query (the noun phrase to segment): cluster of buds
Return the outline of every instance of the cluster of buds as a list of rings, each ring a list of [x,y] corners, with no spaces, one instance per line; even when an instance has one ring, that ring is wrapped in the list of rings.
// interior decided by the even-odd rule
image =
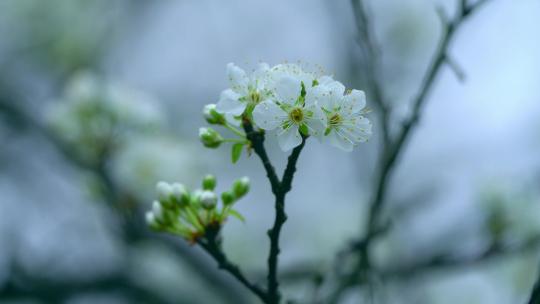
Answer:
[[[219,229],[229,216],[233,216],[243,221],[243,217],[233,208],[234,203],[247,194],[250,186],[249,178],[245,177],[235,180],[230,190],[225,191],[221,195],[222,204],[218,207],[218,197],[214,190],[216,186],[216,178],[212,175],[207,175],[202,182],[202,188],[191,192],[183,185],[178,183],[173,183],[159,182],[156,187],[158,196],[158,200],[154,201],[152,205],[152,209],[146,213],[146,221],[150,228],[156,231],[162,232],[166,232],[180,236],[192,243],[196,242],[200,238],[204,238],[208,230],[212,230],[214,232]]]
[[[205,147],[213,149],[218,148],[223,143],[227,142],[232,143],[232,162],[235,163],[241,155],[244,146],[248,146],[248,141],[244,132],[237,128],[239,121],[237,121],[233,115],[228,115],[220,113],[216,110],[216,104],[207,104],[203,110],[203,115],[208,124],[221,126],[232,132],[238,138],[223,138],[219,132],[210,127],[203,127],[199,129],[199,139]]]

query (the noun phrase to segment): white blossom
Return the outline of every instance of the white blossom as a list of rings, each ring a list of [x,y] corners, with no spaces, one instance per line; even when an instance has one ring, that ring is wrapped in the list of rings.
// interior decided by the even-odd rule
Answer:
[[[279,64],[271,68],[266,64],[261,64],[260,68],[250,75],[230,62],[227,67],[227,71],[231,88],[223,91],[220,100],[216,106],[216,110],[228,116],[238,116],[244,114],[245,118],[252,119],[255,127],[269,131],[274,131],[277,136],[279,145],[283,151],[288,151],[301,144],[303,136],[314,136],[322,141],[346,151],[351,151],[358,143],[367,141],[371,135],[371,124],[365,116],[366,112],[365,107],[366,101],[363,91],[355,90],[345,93],[345,87],[330,76],[319,73],[309,72],[296,64]],[[205,108],[205,117],[209,120],[213,106]]]
[[[315,99],[309,98],[302,100],[301,96],[302,86],[302,80],[288,75],[283,75],[275,84],[274,99],[265,101],[256,106],[253,112],[253,117],[256,124],[261,128],[267,130],[276,130],[279,145],[284,152],[300,145],[302,140],[300,132],[301,128],[310,135],[318,136],[323,133],[326,127],[326,118],[323,111],[318,106]]]
[[[306,98],[312,98],[319,104],[325,113],[327,118],[327,127],[323,136],[319,137],[322,141],[328,143],[345,151],[352,151],[353,147],[359,143],[367,141],[371,135],[371,124],[368,119],[364,117],[365,111],[366,100],[364,92],[357,90],[353,90],[345,95],[345,87],[340,83],[336,81],[328,81],[308,90]]]
[[[244,70],[232,63],[227,64],[227,74],[230,85],[230,88],[223,91],[216,106],[216,110],[221,113],[236,116],[243,114],[249,104],[254,106],[268,97],[268,92],[265,81],[269,67],[267,63],[260,63],[258,69],[254,71],[250,76]]]

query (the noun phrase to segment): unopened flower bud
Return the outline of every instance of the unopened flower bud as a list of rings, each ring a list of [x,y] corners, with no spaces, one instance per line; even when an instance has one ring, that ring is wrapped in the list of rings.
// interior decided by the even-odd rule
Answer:
[[[235,197],[234,194],[228,191],[221,193],[221,198],[223,202],[225,205],[229,205],[233,203],[235,201]]]
[[[151,211],[147,211],[145,215],[145,219],[148,226],[153,227],[155,227],[157,225],[157,221],[153,212]]]
[[[175,199],[176,201],[182,205],[185,205],[189,203],[190,198],[189,193],[185,186],[182,184],[178,183],[174,183],[171,185],[172,191],[172,195]]]
[[[223,140],[223,139],[218,132],[211,128],[200,128],[199,131],[199,138],[205,147],[210,148],[215,148],[219,147]]]
[[[204,190],[214,190],[216,185],[216,180],[215,176],[209,174],[204,177],[202,182],[202,186]]]
[[[154,216],[155,219],[159,221],[160,220],[162,220],[164,215],[163,208],[160,202],[158,201],[154,201],[152,205],[152,212]]]
[[[165,182],[161,181],[157,183],[156,188],[158,196],[159,201],[163,202],[167,202],[170,200],[172,193],[172,189],[171,185]]]
[[[226,120],[224,115],[217,112],[216,109],[216,105],[214,104],[207,104],[203,109],[203,115],[205,119],[209,124],[213,124],[222,125],[224,124]]]
[[[242,177],[234,182],[232,188],[233,192],[237,199],[241,198],[243,196],[248,193],[250,186],[250,181],[248,177]]]
[[[159,228],[159,224],[157,220],[156,221],[156,217],[152,211],[148,211],[145,215],[146,225],[151,228],[156,230]]]
[[[200,202],[200,198],[203,191],[199,189],[193,191],[190,197],[190,203],[193,205],[198,205]]]
[[[217,197],[215,193],[211,191],[203,191],[200,195],[200,202],[202,206],[206,209],[211,209],[215,207],[217,203]]]

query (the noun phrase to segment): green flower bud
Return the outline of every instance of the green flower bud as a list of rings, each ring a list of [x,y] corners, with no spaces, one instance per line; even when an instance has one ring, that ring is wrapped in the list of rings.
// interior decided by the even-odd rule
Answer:
[[[223,202],[225,205],[229,205],[233,203],[235,203],[234,202],[236,198],[233,193],[232,193],[228,191],[227,192],[223,192],[221,195],[221,198]]]
[[[215,207],[217,203],[217,197],[215,193],[214,192],[205,190],[200,195],[200,202],[204,209],[211,209]]]
[[[236,198],[238,199],[242,197],[246,194],[248,193],[250,186],[250,181],[248,177],[242,177],[234,182],[232,188],[232,190]]]
[[[202,186],[204,190],[214,190],[216,185],[216,180],[215,176],[209,174],[204,177],[202,182]]]
[[[171,185],[172,191],[172,195],[176,201],[182,205],[186,205],[188,204],[190,200],[190,196],[188,191],[184,185],[179,183],[174,183]]]
[[[214,104],[207,104],[203,109],[203,115],[206,121],[210,124],[222,125],[226,123],[225,116],[222,114],[217,112],[216,109],[216,105]]]
[[[210,148],[216,148],[220,146],[223,140],[223,139],[218,132],[211,128],[200,128],[199,131],[199,138],[205,147]]]
[[[172,195],[172,189],[171,185],[165,182],[161,181],[157,183],[156,188],[158,196],[159,201],[165,203],[167,203],[170,199]]]

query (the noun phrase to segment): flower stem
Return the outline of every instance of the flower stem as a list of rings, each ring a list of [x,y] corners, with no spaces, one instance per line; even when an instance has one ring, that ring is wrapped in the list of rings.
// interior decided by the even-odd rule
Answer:
[[[230,123],[226,122],[223,125],[224,127],[232,132],[242,138],[245,138],[246,136],[242,131],[229,124]]]
[[[247,143],[247,140],[243,139],[223,139],[222,142],[238,143]]]

